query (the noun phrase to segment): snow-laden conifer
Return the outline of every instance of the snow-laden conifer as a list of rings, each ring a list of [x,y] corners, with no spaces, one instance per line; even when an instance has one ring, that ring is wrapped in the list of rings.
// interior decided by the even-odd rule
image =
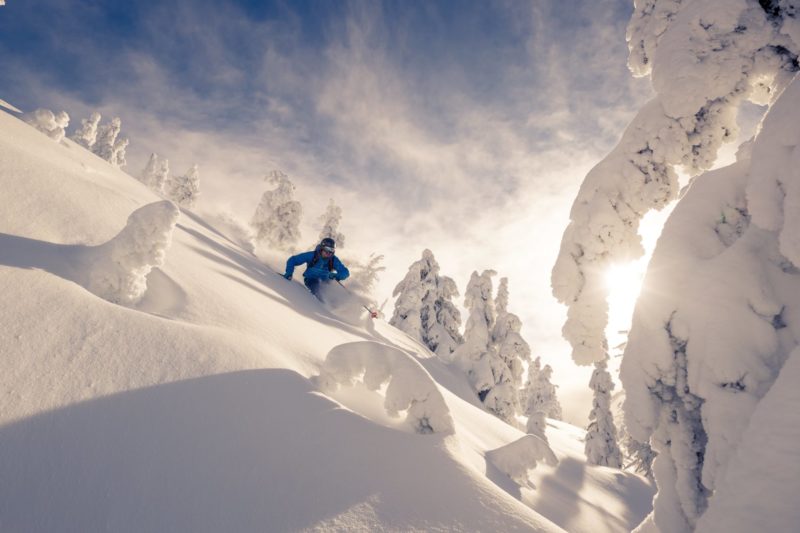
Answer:
[[[493,296],[492,278],[497,272],[485,269],[480,275],[474,271],[465,292],[465,306],[469,313],[464,334],[464,342],[456,348],[453,356],[467,376],[474,390],[486,408],[508,423],[516,426],[515,416],[518,409],[518,391],[514,388],[512,371],[498,355],[496,347],[491,339],[496,321],[496,311]]]
[[[126,150],[129,144],[129,138],[118,138],[114,143],[112,159],[111,163],[115,166],[122,168],[127,165],[126,154]]]
[[[503,277],[500,282],[495,303],[497,315],[492,333],[492,341],[499,357],[508,367],[511,372],[513,386],[516,392],[521,388],[524,369],[524,362],[530,361],[531,355],[531,348],[521,335],[522,322],[517,315],[508,311],[508,301],[509,295],[507,278]]]
[[[800,257],[797,253],[798,188],[800,87],[795,76],[800,66],[800,28],[792,2],[715,0],[704,2],[638,2],[629,26],[630,64],[637,75],[650,75],[657,97],[636,116],[616,149],[589,174],[575,203],[553,278],[555,294],[571,307],[565,331],[580,361],[603,360],[601,315],[605,307],[600,280],[605,264],[639,254],[635,232],[642,215],[676,196],[675,166],[682,165],[695,178],[668,219],[653,255],[634,317],[620,372],[626,395],[624,407],[627,430],[638,443],[649,443],[658,454],[652,465],[658,489],[652,520],[660,531],[689,531],[698,528],[707,509],[725,509],[718,517],[737,513],[740,524],[756,509],[771,508],[788,490],[765,478],[765,464],[748,470],[747,484],[761,488],[748,494],[746,506],[733,491],[722,493],[731,463],[736,463],[760,403],[767,400],[796,341],[785,332],[798,326],[793,310],[800,291],[796,278]],[[736,137],[736,113],[745,100],[771,107],[754,142],[740,146],[735,165],[698,175],[713,164],[720,143]],[[779,452],[793,447],[783,434],[775,444],[770,462],[797,463],[797,454]],[[784,530],[779,513],[761,513],[761,529]],[[713,521],[705,524],[705,530],[718,530]]]
[[[171,242],[171,235],[180,213],[177,207],[171,201],[160,201],[140,207],[129,216],[126,225],[119,234],[106,243],[96,247],[87,248],[78,258],[79,270],[86,278],[84,284],[89,291],[111,302],[129,305],[137,303],[143,296],[147,288],[147,276],[153,268],[163,265],[166,251]]]
[[[199,176],[199,166],[195,164],[183,175],[172,175],[165,186],[165,192],[167,197],[183,208],[192,208],[195,204],[200,193]]]
[[[556,394],[556,386],[551,383],[552,368],[548,365],[541,367],[541,359],[538,357],[529,364],[526,385],[520,395],[520,399],[524,413],[527,417],[526,432],[536,435],[546,439],[545,431],[546,427],[546,418],[550,418],[560,420],[562,416],[562,410]]]
[[[125,166],[125,151],[128,145],[128,139],[119,137],[121,129],[121,118],[115,117],[108,123],[102,124],[98,127],[96,140],[92,148],[93,153],[94,153],[111,164],[120,167]]]
[[[796,238],[797,196],[793,169],[797,169],[798,94],[791,82],[800,67],[800,27],[791,1],[712,0],[703,2],[637,2],[628,30],[631,69],[639,76],[649,75],[656,95],[635,117],[615,149],[588,174],[574,203],[551,280],[555,296],[570,307],[563,333],[572,345],[574,360],[583,365],[605,360],[606,290],[603,281],[607,265],[640,257],[642,250],[637,233],[641,217],[678,197],[677,167],[696,177],[667,222],[648,270],[620,370],[626,394],[625,409],[626,425],[637,442],[651,442],[658,455],[653,465],[658,488],[653,518],[660,531],[693,531],[726,469],[756,405],[773,382],[792,347],[781,330],[788,325],[794,292],[790,272],[797,268],[791,242]],[[700,175],[714,163],[720,145],[737,137],[736,114],[745,100],[772,107],[753,146],[741,149],[736,166]],[[765,493],[752,496],[760,501],[781,496]]]
[[[397,298],[390,324],[398,328],[424,343],[429,349],[444,359],[449,361],[452,353],[463,340],[459,332],[461,320],[460,313],[451,300],[459,295],[456,285],[451,278],[439,274],[440,267],[432,252],[426,249],[422,254],[422,258],[411,265],[405,277],[394,289],[393,296]]]
[[[170,176],[169,160],[165,158],[160,158],[158,167],[154,175],[150,186],[156,191],[163,194],[167,183],[169,182]]]
[[[783,1],[747,2],[736,0],[688,2],[670,1],[638,1],[628,28],[629,66],[636,76],[650,76],[657,96],[640,110],[626,130],[616,148],[588,173],[574,202],[552,277],[553,294],[570,309],[562,332],[571,345],[575,362],[586,365],[605,360],[605,329],[607,322],[605,271],[610,264],[638,259],[643,252],[638,232],[640,219],[652,209],[661,209],[678,196],[677,167],[694,176],[711,167],[722,144],[736,139],[738,106],[748,97],[765,104],[785,87],[797,69],[798,41],[795,8]]]
[[[98,132],[98,125],[101,119],[101,115],[97,112],[92,112],[89,118],[82,119],[80,128],[75,131],[72,136],[71,139],[85,148],[91,150],[96,141]]]
[[[252,219],[251,224],[255,233],[256,246],[264,246],[278,250],[293,251],[300,237],[299,225],[302,212],[302,205],[293,198],[295,186],[284,172],[276,170],[270,172],[264,179],[277,187],[263,193],[261,200]]]
[[[657,454],[648,442],[641,443],[625,431],[622,431],[623,436],[620,440],[624,449],[625,468],[630,469],[646,477],[654,482],[653,462]],[[625,430],[624,425],[621,429]]]
[[[64,138],[65,130],[68,126],[69,122],[69,116],[64,110],[56,114],[47,109],[39,108],[32,112],[23,114],[20,118],[58,143]]]
[[[342,209],[334,203],[333,199],[330,200],[325,212],[318,219],[318,223],[322,224],[317,243],[324,238],[331,238],[335,241],[337,249],[344,247],[345,243],[345,236],[339,231],[339,227],[342,217]]]
[[[148,161],[140,176],[140,180],[152,190],[160,194],[165,193],[165,185],[168,181],[169,173],[169,163],[167,159],[161,158],[155,153],[151,153]]]
[[[617,441],[617,432],[611,409],[611,394],[615,386],[607,368],[606,361],[595,363],[595,369],[590,380],[590,388],[594,391],[593,408],[590,413],[590,420],[585,439],[585,452],[589,463],[617,468],[622,468],[622,456]]]

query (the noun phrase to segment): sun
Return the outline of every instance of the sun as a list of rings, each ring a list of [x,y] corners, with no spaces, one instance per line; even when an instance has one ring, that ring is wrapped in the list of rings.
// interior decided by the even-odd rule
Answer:
[[[608,293],[607,302],[609,307],[608,322],[606,333],[610,354],[615,355],[620,354],[627,340],[627,335],[631,325],[633,312],[641,291],[646,269],[664,225],[674,205],[674,203],[660,212],[651,212],[642,219],[639,230],[645,252],[643,256],[634,262],[614,264],[608,267],[605,273],[605,282]]]
[[[605,282],[608,293],[607,300],[609,308],[608,321],[606,332],[611,355],[621,351],[627,339],[627,334],[631,324],[632,316],[636,301],[640,293],[646,265],[643,260],[629,263],[612,265],[605,272]]]
[[[608,293],[609,306],[616,307],[632,308],[640,292],[644,273],[644,268],[640,261],[621,264],[616,264],[611,266],[606,270],[605,277],[605,282]]]

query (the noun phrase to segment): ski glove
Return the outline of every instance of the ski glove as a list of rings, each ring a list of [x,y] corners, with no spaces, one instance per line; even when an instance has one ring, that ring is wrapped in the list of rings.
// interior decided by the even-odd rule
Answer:
[[[331,271],[328,276],[329,279],[334,280],[332,279],[337,279],[338,273],[334,271]]]
[[[292,275],[287,273],[283,274],[283,276],[285,279],[290,280],[292,279]]]

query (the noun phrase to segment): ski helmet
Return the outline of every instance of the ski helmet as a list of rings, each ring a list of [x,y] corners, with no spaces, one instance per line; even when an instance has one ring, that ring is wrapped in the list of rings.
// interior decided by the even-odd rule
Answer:
[[[335,247],[335,242],[332,238],[328,237],[321,239],[320,246],[323,247],[328,247],[334,249]]]

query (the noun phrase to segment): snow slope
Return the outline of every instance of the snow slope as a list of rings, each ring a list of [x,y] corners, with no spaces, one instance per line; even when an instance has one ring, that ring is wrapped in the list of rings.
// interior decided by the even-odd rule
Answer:
[[[132,308],[111,303],[86,290],[80,274],[64,264],[84,247],[101,245],[119,233],[133,210],[161,200],[140,183],[67,139],[57,143],[7,113],[0,112],[0,356],[0,531],[422,531],[629,531],[649,512],[653,489],[638,476],[585,464],[581,430],[551,421],[547,434],[559,465],[540,465],[529,477],[534,489],[519,485],[485,459],[487,452],[518,440],[523,434],[483,411],[469,395],[466,381],[401,332],[378,320],[341,318],[320,305],[298,282],[287,282],[196,215],[182,210],[162,267],[151,270],[144,298]],[[329,354],[347,354],[349,342],[369,364],[370,356],[395,373],[388,385],[372,390],[363,385],[318,388],[316,383]],[[441,397],[432,408],[451,417],[452,431],[416,434],[411,414],[393,418],[384,410],[384,395],[411,400],[420,390]]]

